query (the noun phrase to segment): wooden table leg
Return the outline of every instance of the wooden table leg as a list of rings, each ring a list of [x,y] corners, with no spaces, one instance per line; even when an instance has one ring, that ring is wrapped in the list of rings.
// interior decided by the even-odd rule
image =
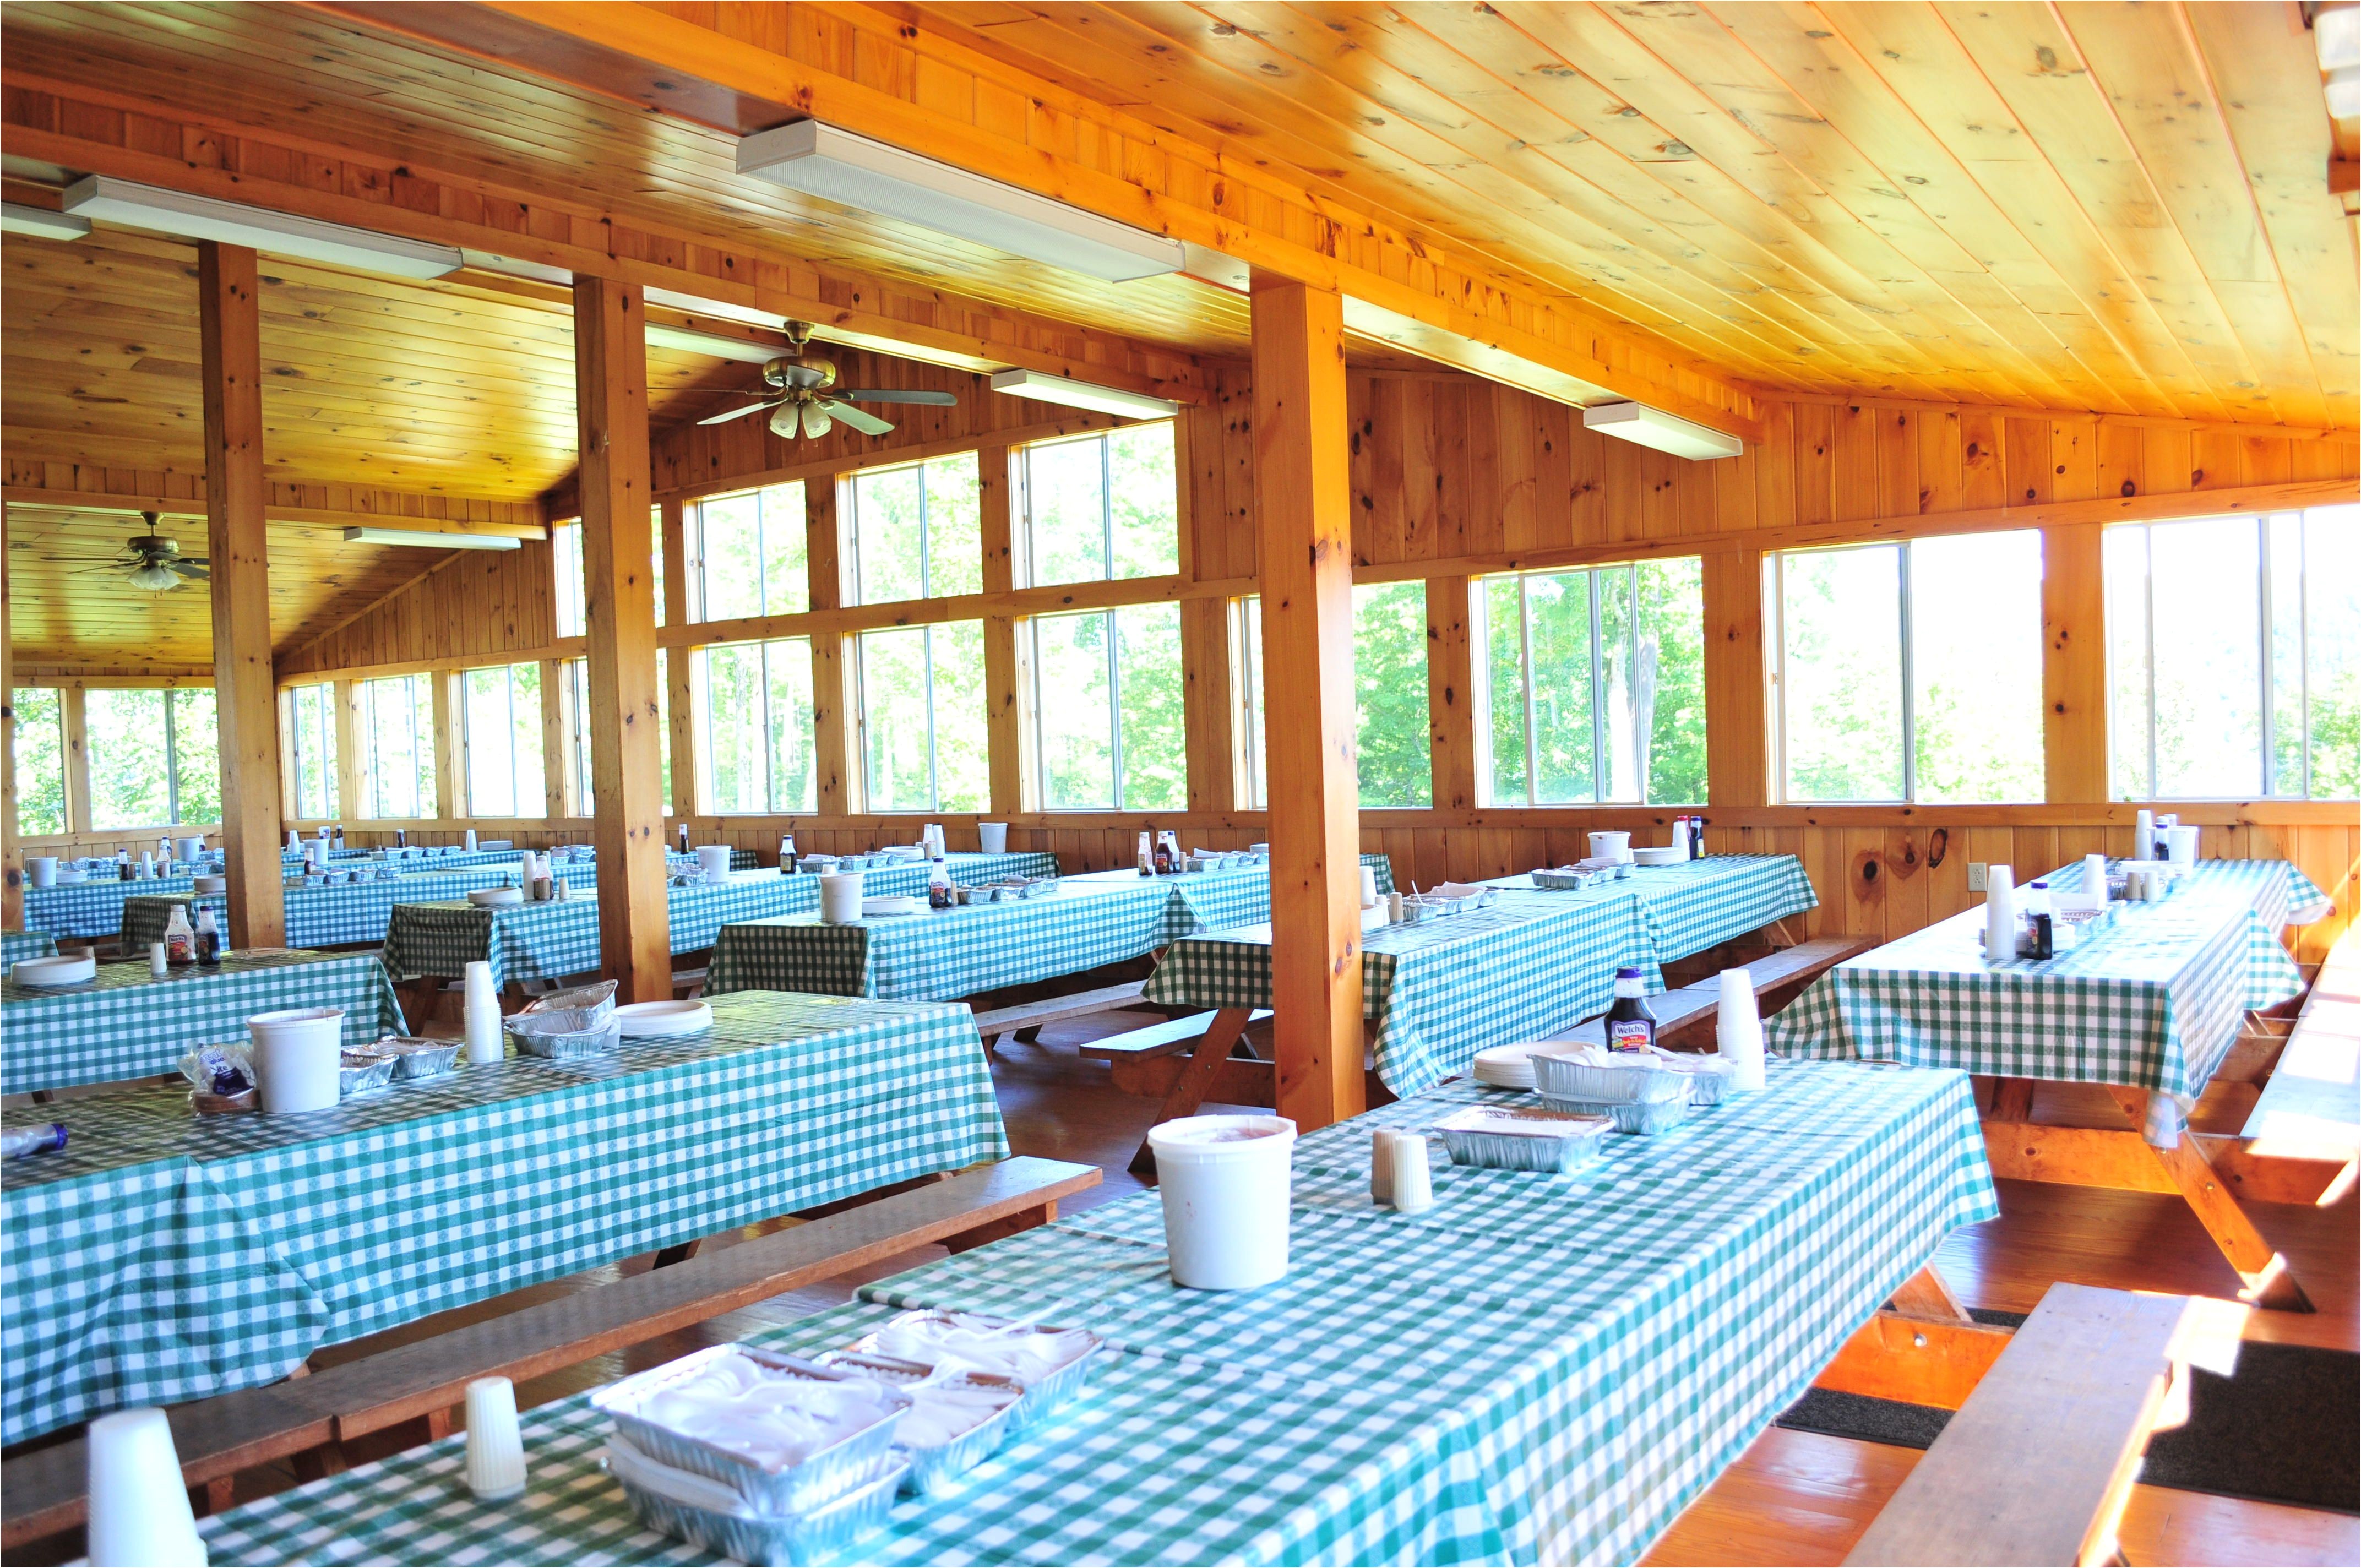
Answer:
[[[1932,1262],[1914,1275],[1892,1294],[1891,1310],[1901,1316],[1938,1322],[1971,1323],[1975,1321],[1959,1301]]]
[[[422,976],[397,985],[397,999],[412,1033],[415,1036],[423,1036],[435,1018],[443,991],[444,979],[434,976]]]
[[[2002,1078],[1995,1080],[1991,1120],[2008,1123],[2023,1123],[2030,1120],[2035,1089],[2034,1080]]]
[[[1156,1120],[1159,1124],[1196,1113],[1222,1066],[1254,1015],[1249,1008],[1223,1008],[1217,1014],[1189,1057],[1185,1068],[1162,1103]],[[1151,1147],[1145,1138],[1128,1167],[1134,1174],[1145,1176],[1154,1173],[1155,1162]]]
[[[2265,1309],[2297,1311],[2315,1310],[2284,1258],[2263,1238],[2213,1168],[2194,1135],[2184,1125],[2171,1148],[2149,1146],[2173,1183],[2247,1288],[2245,1294]],[[2111,1087],[2111,1093],[2138,1128],[2145,1128],[2149,1091]]]

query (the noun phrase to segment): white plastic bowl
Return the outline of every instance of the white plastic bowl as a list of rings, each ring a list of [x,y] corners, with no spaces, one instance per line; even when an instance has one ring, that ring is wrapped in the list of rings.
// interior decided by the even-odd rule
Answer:
[[[625,1038],[659,1037],[694,1034],[711,1028],[714,1020],[711,1009],[706,1002],[664,1000],[618,1006],[613,1013]]]
[[[1685,862],[1687,858],[1683,850],[1677,847],[1638,847],[1631,851],[1632,861],[1640,866],[1663,866]]]
[[[519,905],[522,900],[522,889],[509,887],[470,890],[466,896],[471,905],[487,907]]]
[[[91,954],[52,955],[21,959],[13,966],[12,976],[22,986],[60,987],[91,981],[95,976],[95,959]]]
[[[192,879],[194,892],[201,894],[217,894],[225,893],[227,878],[224,875],[200,875]]]

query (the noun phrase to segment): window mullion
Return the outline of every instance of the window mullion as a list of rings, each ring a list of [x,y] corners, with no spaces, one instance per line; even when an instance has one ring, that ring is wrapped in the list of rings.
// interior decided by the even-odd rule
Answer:
[[[2153,526],[2142,523],[2144,627],[2146,659],[2146,704],[2147,752],[2144,798],[2155,799],[2158,794],[2157,674],[2155,635]],[[2152,851],[2152,845],[2141,849],[2142,857]]]
[[[2294,525],[2298,563],[2297,649],[2298,654],[2302,797],[2312,798],[2312,756],[2309,681],[2309,515],[2300,513]]]
[[[1906,803],[1916,799],[1915,712],[1915,649],[1916,629],[1912,602],[1912,551],[1907,541],[1895,546],[1899,554],[1897,576],[1900,627],[1903,737],[1903,799]]]
[[[1518,580],[1521,680],[1522,690],[1522,722],[1526,749],[1526,792],[1529,806],[1540,804],[1538,785],[1539,762],[1536,685],[1532,650],[1529,578],[1521,575]]]
[[[1606,764],[1603,690],[1600,663],[1599,606],[1597,571],[1593,570],[1585,573],[1588,609],[1588,631],[1593,741],[1592,801],[1597,804],[1604,799],[1603,770]]]
[[[2273,598],[2270,513],[2259,513],[2254,521],[2257,532],[2258,583],[2259,762],[2260,785],[2264,799],[2277,795],[2277,777],[2275,707]]]
[[[937,751],[936,723],[936,683],[931,641],[933,626],[922,627],[923,666],[926,694],[928,776],[928,811],[939,810],[939,761]],[[924,517],[924,502],[922,494],[921,508],[922,523]],[[922,573],[924,556],[922,531]]]
[[[1096,442],[1102,470],[1102,531],[1103,567],[1105,578],[1111,582],[1115,576],[1113,545],[1113,507],[1111,457],[1111,438],[1103,435]],[[1117,799],[1121,796],[1118,784]]]
[[[1104,611],[1104,637],[1109,684],[1109,722],[1112,762],[1111,796],[1115,810],[1124,809],[1124,773],[1122,729],[1120,707],[1120,674],[1116,645],[1116,630],[1114,609]]]
[[[163,693],[167,785],[167,825],[177,825],[180,821],[178,766],[174,707],[174,688],[166,687]]]

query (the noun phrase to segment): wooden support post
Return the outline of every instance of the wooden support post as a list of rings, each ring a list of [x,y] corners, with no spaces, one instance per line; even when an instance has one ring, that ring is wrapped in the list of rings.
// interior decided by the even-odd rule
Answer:
[[[585,562],[588,679],[594,787],[598,801],[592,833],[598,859],[601,966],[628,1002],[670,1000],[672,970],[663,833],[654,597],[648,544],[650,484],[643,303],[639,287],[578,275],[573,287],[582,539]]]
[[[855,750],[855,651],[852,638],[822,627],[812,634],[816,790],[819,815],[847,816],[859,809],[861,770]],[[806,482],[809,598],[813,610],[843,609],[847,597],[838,479],[828,475]]]
[[[1707,553],[1702,563],[1703,615],[1707,632],[1703,652],[1708,739],[1708,805],[1723,807],[1763,806],[1769,801],[1768,728],[1762,554],[1753,550]]]
[[[1035,808],[1032,680],[1030,629],[1010,616],[985,617],[983,634],[985,665],[990,808],[996,817],[1005,817]],[[1017,455],[1005,445],[985,445],[978,450],[983,592],[1006,593],[1016,587],[1015,523]]]
[[[60,707],[65,745],[67,824],[70,835],[86,835],[93,831],[93,821],[85,687],[78,682],[60,688]]]
[[[280,794],[265,502],[258,263],[254,250],[206,241],[199,244],[202,392],[211,606],[230,943],[236,948],[284,945],[283,881],[279,839]]]
[[[0,930],[17,931],[24,929],[24,892],[17,842],[18,801],[15,756],[16,723],[14,698],[14,666],[10,645],[8,609],[11,602],[5,507],[0,507]]]
[[[1184,680],[1184,739],[1189,809],[1196,813],[1226,814],[1239,807],[1244,796],[1243,726],[1238,723],[1238,663],[1233,647],[1237,619],[1231,600],[1214,598],[1191,598],[1180,605]]]
[[[699,762],[696,742],[696,712],[691,674],[695,652],[686,646],[668,649],[663,660],[671,750],[670,804],[675,818],[685,821],[699,813]],[[690,625],[689,594],[692,554],[688,547],[687,507],[676,498],[662,503],[662,547],[664,565],[664,622],[669,628]]]
[[[1436,809],[1466,811],[1477,808],[1477,741],[1472,701],[1471,583],[1467,577],[1428,578],[1425,590],[1429,641],[1429,694],[1433,801]]]
[[[332,716],[335,735],[336,761],[336,796],[330,804],[330,817],[357,821],[364,817],[364,794],[361,699],[361,683],[339,679],[332,684]]]
[[[544,784],[544,813],[554,829],[559,820],[569,815],[569,774],[573,772],[567,749],[571,715],[567,697],[565,663],[547,659],[539,663]],[[526,803],[518,802],[521,813]]]
[[[2102,527],[2094,523],[2048,527],[2043,530],[2043,706],[2046,800],[2052,803],[2103,802],[2109,798]]]
[[[1279,1112],[1307,1131],[1359,1113],[1365,1103],[1347,414],[1340,295],[1257,270],[1252,283],[1254,491],[1262,566],[1262,667],[1266,674],[1273,984]]]
[[[428,673],[433,718],[435,787],[434,816],[445,822],[473,818],[478,815],[467,790],[464,716],[466,705],[465,674],[457,671],[437,670]]]

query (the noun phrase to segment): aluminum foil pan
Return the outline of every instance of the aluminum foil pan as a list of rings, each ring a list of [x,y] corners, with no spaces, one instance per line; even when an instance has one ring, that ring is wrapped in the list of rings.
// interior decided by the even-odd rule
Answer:
[[[655,1462],[620,1438],[611,1439],[604,1463],[621,1486],[632,1513],[651,1530],[744,1563],[799,1568],[832,1560],[885,1528],[904,1472],[894,1465],[816,1509],[790,1515],[763,1515],[713,1507],[722,1497],[702,1491],[707,1486],[726,1496],[726,1491],[695,1475]]]
[[[1728,1059],[1718,1056],[1693,1055],[1672,1060],[1667,1064],[1688,1078],[1690,1090],[1689,1102],[1693,1107],[1710,1107],[1719,1104],[1727,1094],[1732,1068]]]
[[[766,1516],[809,1514],[869,1484],[889,1464],[888,1452],[898,1420],[911,1403],[906,1394],[884,1388],[884,1413],[875,1421],[790,1465],[766,1465],[642,1418],[639,1410],[653,1395],[702,1374],[713,1362],[741,1355],[776,1373],[819,1382],[865,1381],[847,1373],[744,1343],[713,1346],[609,1386],[591,1396],[591,1404],[614,1420],[617,1431],[642,1456],[727,1486],[745,1501],[751,1513]],[[883,1494],[890,1503],[893,1487]]]
[[[1689,1075],[1648,1053],[1625,1053],[1625,1059],[1601,1065],[1567,1055],[1536,1052],[1532,1058],[1536,1090],[1545,1095],[1598,1104],[1626,1102],[1649,1102],[1675,1098],[1686,1100],[1690,1092]]]
[[[1525,1107],[1477,1105],[1468,1107],[1434,1124],[1432,1130],[1440,1135],[1455,1165],[1563,1173],[1597,1159],[1602,1146],[1602,1135],[1614,1126],[1609,1117],[1575,1115]]]
[[[390,1054],[374,1050],[346,1048],[342,1054],[340,1071],[340,1095],[346,1098],[384,1088],[393,1080],[398,1059]]]
[[[1653,1134],[1668,1130],[1685,1122],[1690,1102],[1685,1092],[1669,1098],[1651,1101],[1627,1100],[1607,1102],[1565,1099],[1544,1093],[1540,1096],[1545,1109],[1578,1116],[1603,1116],[1611,1119],[1618,1132],[1628,1134]]]
[[[939,1378],[929,1365],[852,1350],[832,1350],[815,1358],[816,1363],[911,1391],[914,1400],[923,1404],[928,1395],[917,1386],[954,1388],[989,1397],[1005,1396],[1005,1403],[975,1424],[943,1442],[929,1444],[906,1442],[898,1426],[893,1449],[895,1459],[908,1465],[902,1485],[905,1493],[922,1494],[945,1488],[1000,1447],[1010,1429],[1011,1420],[1027,1390],[1024,1381],[1013,1376],[965,1369],[948,1372]]]
[[[525,1015],[520,1013],[505,1020],[521,1055],[559,1061],[588,1059],[614,1051],[622,1041],[620,1020],[609,1014],[603,1023],[590,1029],[566,1033],[528,1034],[515,1029],[516,1021]]]
[[[1072,1358],[1049,1370],[1024,1377],[1027,1391],[1009,1420],[1009,1436],[1023,1431],[1080,1394],[1086,1384],[1090,1365],[1104,1343],[1100,1336],[1088,1331],[1033,1324],[1040,1333],[1069,1336],[1080,1349]],[[906,1353],[889,1353],[881,1348],[881,1338],[898,1330],[924,1330],[957,1321],[974,1328],[1009,1327],[1015,1321],[977,1314],[919,1309],[903,1312],[874,1332],[855,1342],[851,1350],[862,1355],[884,1355],[891,1359],[917,1360]]]
[[[1579,891],[1604,878],[1594,873],[1565,868],[1535,870],[1530,873],[1532,883],[1538,889],[1552,891]]]
[[[536,1000],[505,1021],[508,1031],[520,1036],[576,1034],[592,1030],[613,1016],[617,982],[610,980],[553,992]]]
[[[389,1037],[379,1040],[373,1048],[394,1057],[393,1080],[401,1081],[429,1078],[454,1071],[463,1041],[407,1037]]]

